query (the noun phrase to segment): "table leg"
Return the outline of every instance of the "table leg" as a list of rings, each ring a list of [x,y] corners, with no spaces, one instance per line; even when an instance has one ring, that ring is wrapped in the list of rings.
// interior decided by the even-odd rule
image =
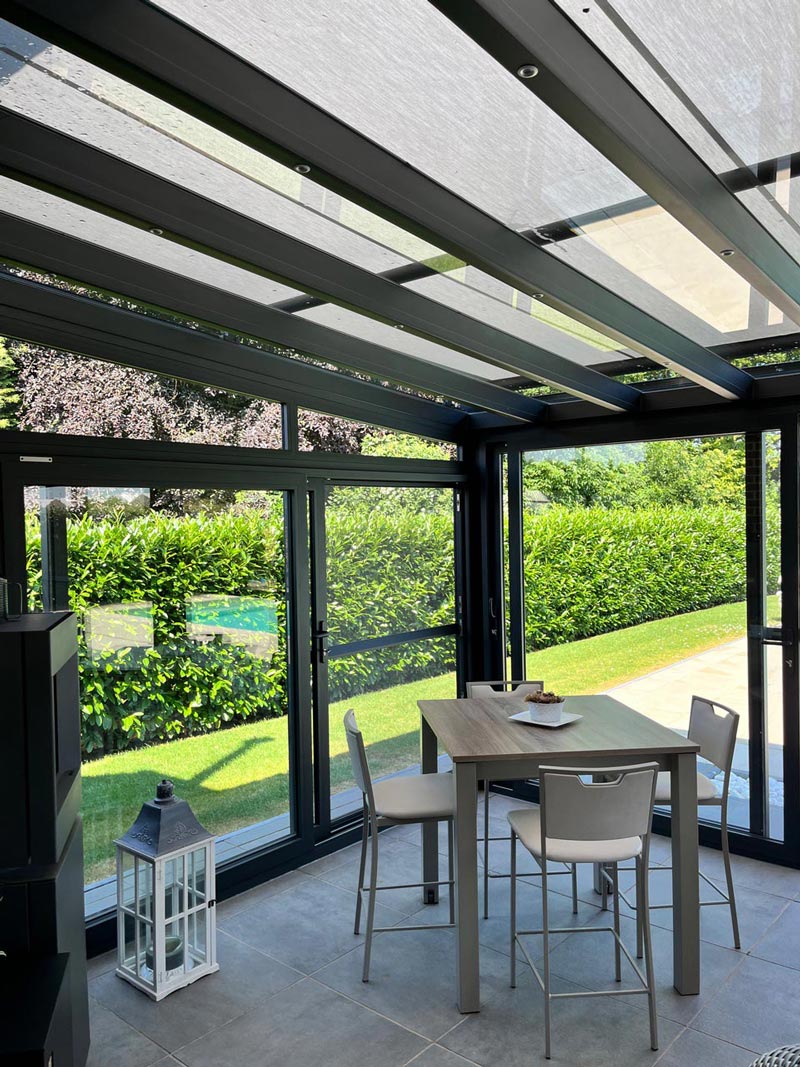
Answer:
[[[696,757],[694,753],[674,755],[671,771],[671,797],[673,876],[672,881],[673,905],[674,987],[683,995],[699,994],[700,990],[700,921],[699,898],[697,783]]]
[[[476,823],[477,819],[477,766],[473,763],[457,762],[454,766],[454,781],[456,798],[455,839],[457,949],[456,953],[458,1006],[461,1013],[478,1012],[480,1008],[478,892]]]
[[[438,835],[439,824],[433,820],[422,824],[422,866],[423,904],[437,904],[439,899],[439,868]],[[421,715],[421,773],[436,773],[438,769],[438,743],[437,738],[424,717]]]

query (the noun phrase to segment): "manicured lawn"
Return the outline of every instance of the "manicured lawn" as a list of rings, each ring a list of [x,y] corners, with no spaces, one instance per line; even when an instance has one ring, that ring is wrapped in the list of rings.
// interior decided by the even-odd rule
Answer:
[[[113,841],[131,825],[143,801],[154,795],[156,782],[165,775],[175,782],[178,795],[188,800],[202,823],[218,834],[288,811],[288,752],[287,719],[281,718],[253,723],[214,733],[109,756],[83,765],[86,870],[87,883],[107,875],[112,869]],[[569,694],[599,692],[745,634],[745,604],[737,603],[666,619],[528,654],[527,677],[544,679],[548,687]],[[455,696],[455,675],[448,674],[364,695],[330,706],[331,779],[333,792],[352,786],[341,720],[348,707],[354,708],[367,740],[372,772],[377,777],[418,762],[418,699]]]

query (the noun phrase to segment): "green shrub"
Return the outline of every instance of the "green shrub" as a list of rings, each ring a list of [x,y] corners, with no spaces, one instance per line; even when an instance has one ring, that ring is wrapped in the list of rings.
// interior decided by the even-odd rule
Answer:
[[[526,599],[526,636],[528,649],[542,648],[745,597],[745,531],[743,511],[724,509],[659,508],[647,509],[571,509],[559,507],[524,516],[524,564]]]

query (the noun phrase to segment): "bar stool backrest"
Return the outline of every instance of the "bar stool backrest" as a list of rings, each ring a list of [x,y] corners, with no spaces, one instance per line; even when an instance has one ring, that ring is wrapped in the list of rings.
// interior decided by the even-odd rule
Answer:
[[[357,724],[353,709],[347,711],[344,717],[344,724],[350,757],[353,776],[357,784],[366,797],[370,810],[374,810],[372,782],[362,734]]]
[[[700,745],[700,756],[713,764],[727,774],[731,770],[740,715],[725,705],[693,695],[691,707],[688,737]]]
[[[514,680],[502,681],[484,681],[467,683],[467,696],[471,698],[484,697],[500,697],[512,694],[523,697],[532,692],[541,692],[545,689],[543,681],[518,681]]]
[[[543,850],[547,839],[583,841],[612,840],[647,835],[650,831],[658,764],[654,763],[594,770],[546,766],[540,767],[540,799]],[[586,781],[583,776],[604,776],[605,781]]]

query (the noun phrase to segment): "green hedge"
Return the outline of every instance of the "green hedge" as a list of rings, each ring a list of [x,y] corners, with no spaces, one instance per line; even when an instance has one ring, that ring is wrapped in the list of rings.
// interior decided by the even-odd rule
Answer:
[[[745,598],[745,533],[744,512],[725,509],[656,508],[616,510],[552,508],[537,514],[525,513],[523,530],[526,601],[526,634],[528,649],[542,648],[734,600]],[[774,573],[776,560],[770,552],[770,568]]]
[[[143,602],[152,605],[153,647],[90,654],[82,628],[81,659],[84,751],[89,756],[209,730],[253,718],[286,713],[284,558],[281,512],[273,511],[175,517],[160,513],[69,518],[68,547],[71,604],[82,623],[90,606]],[[525,578],[528,648],[541,648],[745,597],[744,516],[739,510],[671,508],[616,510],[551,508],[524,517]],[[449,507],[375,506],[355,495],[328,511],[329,588],[327,618],[333,644],[453,622],[453,522]],[[444,637],[330,659],[330,694],[336,700],[454,669],[455,639]],[[256,592],[278,603],[278,648],[267,656],[216,640],[202,644],[187,634],[186,605],[190,597],[209,594],[252,595]],[[32,605],[40,604],[41,566],[37,516],[28,522],[28,570]],[[778,581],[777,529],[767,544],[770,591]]]

